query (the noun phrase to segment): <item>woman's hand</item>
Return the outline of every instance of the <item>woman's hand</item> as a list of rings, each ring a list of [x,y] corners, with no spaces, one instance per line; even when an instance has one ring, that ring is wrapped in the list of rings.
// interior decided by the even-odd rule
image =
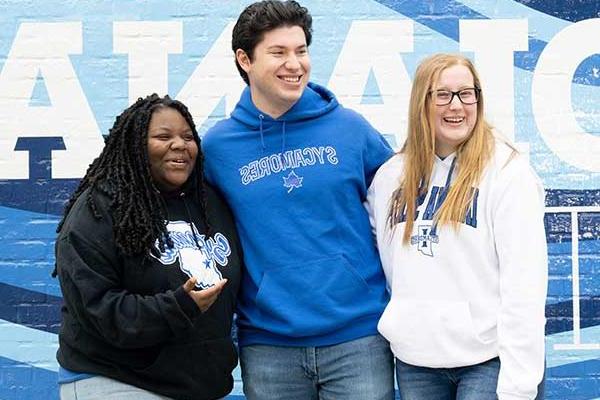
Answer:
[[[207,311],[216,300],[218,296],[221,292],[223,288],[227,281],[227,279],[223,279],[218,282],[213,286],[206,289],[200,290],[194,290],[197,280],[194,276],[185,282],[183,286],[184,291],[191,297],[203,313]]]

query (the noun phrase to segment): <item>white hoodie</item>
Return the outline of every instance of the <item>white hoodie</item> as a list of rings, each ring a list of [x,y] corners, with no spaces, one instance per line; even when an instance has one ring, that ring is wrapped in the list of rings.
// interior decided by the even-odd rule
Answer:
[[[432,231],[432,215],[439,206],[439,195],[456,176],[456,169],[452,170],[455,153],[442,160],[436,157],[427,196],[418,208],[410,244],[405,246],[401,243],[405,222],[398,223],[391,234],[388,222],[389,203],[393,192],[398,186],[403,167],[403,155],[398,153],[380,168],[369,189],[367,204],[391,295],[391,300],[380,320],[378,329],[389,342],[396,357],[406,363],[435,368],[450,368],[477,364],[498,356],[501,362],[497,391],[499,399],[534,399],[544,371],[544,348],[545,304],[547,285],[547,254],[543,221],[544,205],[544,191],[539,179],[522,156],[514,155],[512,149],[501,141],[496,141],[494,154],[482,176],[476,199],[457,233],[451,226],[439,226]]]

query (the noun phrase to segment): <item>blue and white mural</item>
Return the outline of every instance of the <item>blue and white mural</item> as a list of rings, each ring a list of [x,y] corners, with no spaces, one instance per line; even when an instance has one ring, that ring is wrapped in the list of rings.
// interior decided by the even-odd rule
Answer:
[[[547,188],[547,238],[549,243],[550,277],[547,305],[547,399],[592,400],[600,397],[600,0],[426,0],[346,0],[328,1],[302,0],[314,16],[314,42],[311,48],[314,81],[331,87],[342,103],[363,113],[396,147],[403,143],[411,78],[420,59],[434,52],[462,52],[473,58],[482,76],[490,120],[525,152]],[[55,229],[64,203],[103,144],[102,135],[107,133],[117,114],[138,97],[152,92],[169,93],[187,104],[202,132],[231,111],[243,88],[230,48],[230,34],[234,21],[248,1],[110,1],[92,0],[84,2],[0,0],[0,242],[4,248],[0,255],[0,399],[58,399],[55,355],[60,317],[61,295],[57,280],[51,278]],[[242,398],[239,370],[230,399]]]

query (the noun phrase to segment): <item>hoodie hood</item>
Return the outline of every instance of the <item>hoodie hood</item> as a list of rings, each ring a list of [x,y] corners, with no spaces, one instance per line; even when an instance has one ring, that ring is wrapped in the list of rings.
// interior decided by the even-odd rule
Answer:
[[[338,102],[333,93],[327,89],[315,83],[309,82],[302,95],[298,101],[285,113],[275,120],[257,108],[254,104],[252,100],[249,86],[246,87],[242,93],[240,100],[231,114],[232,119],[240,122],[254,130],[260,128],[261,122],[264,124],[270,122],[294,122],[316,118],[333,110],[338,106]]]
[[[274,124],[281,125],[280,141],[281,155],[286,151],[286,124],[300,122],[317,118],[334,110],[339,105],[333,93],[327,89],[319,85],[309,82],[302,95],[298,101],[285,113],[278,118],[274,119],[265,113],[259,110],[252,101],[250,87],[246,87],[243,92],[239,101],[231,115],[232,119],[245,125],[252,131],[258,130],[260,137],[260,143],[262,151],[266,150],[265,130]]]

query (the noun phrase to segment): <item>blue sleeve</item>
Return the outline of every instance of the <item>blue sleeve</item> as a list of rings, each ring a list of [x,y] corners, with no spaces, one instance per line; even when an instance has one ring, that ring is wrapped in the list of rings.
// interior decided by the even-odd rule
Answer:
[[[215,186],[215,181],[214,176],[212,170],[212,166],[211,162],[214,158],[214,154],[212,154],[212,149],[214,148],[212,136],[209,131],[203,136],[201,143],[201,149],[204,160],[204,166],[203,164],[204,174],[205,178],[208,183]]]
[[[380,166],[384,163],[395,153],[385,138],[365,120],[366,132],[366,138],[363,150],[363,158],[366,188],[370,186],[372,180]]]

